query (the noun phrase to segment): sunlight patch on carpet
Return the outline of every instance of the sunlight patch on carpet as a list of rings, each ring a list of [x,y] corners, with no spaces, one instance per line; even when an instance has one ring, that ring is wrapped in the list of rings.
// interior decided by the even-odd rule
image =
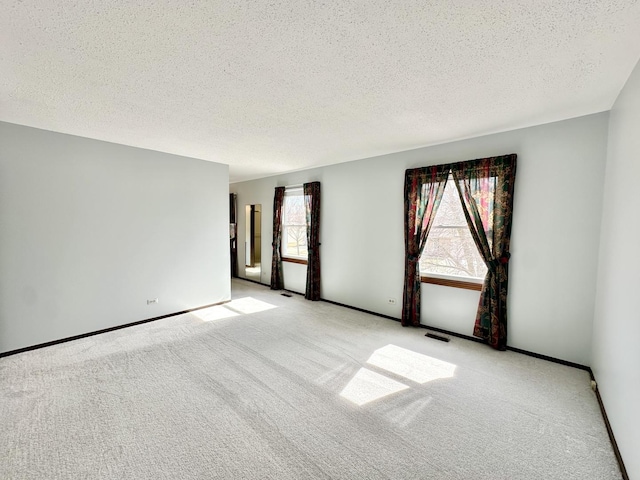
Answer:
[[[238,316],[242,314],[250,314],[277,308],[276,306],[250,297],[243,297],[245,298],[236,299],[224,304],[202,309],[192,312],[196,317],[206,322],[213,321]]]
[[[341,392],[340,395],[359,406],[387,396],[409,388],[407,385],[396,381],[367,369],[361,368]]]
[[[423,384],[437,379],[450,378],[454,376],[456,365],[394,345],[390,344],[375,351],[368,360],[367,363],[420,384]]]
[[[421,418],[422,413],[429,405],[432,401],[434,397],[424,397],[413,401],[408,404],[404,404],[388,411],[385,415],[389,422],[401,427],[406,428],[417,420]]]
[[[277,308],[277,306],[260,300],[255,299],[251,297],[245,297],[243,298],[235,299],[224,305],[228,308],[238,312],[242,314],[248,314],[260,312],[272,309]]]
[[[205,322],[208,322],[241,315],[239,313],[229,309],[224,305],[218,305],[211,307],[202,309],[192,312],[193,315]]]

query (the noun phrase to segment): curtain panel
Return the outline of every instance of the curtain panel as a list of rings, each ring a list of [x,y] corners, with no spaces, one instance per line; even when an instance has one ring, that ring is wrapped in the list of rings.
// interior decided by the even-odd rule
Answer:
[[[238,277],[237,247],[237,207],[236,194],[231,193],[229,197],[230,205],[230,249],[231,277]]]
[[[419,259],[425,245],[434,217],[443,195],[450,169],[450,165],[439,165],[405,170],[404,197],[405,271],[402,317],[401,321],[403,326],[420,326],[420,290],[421,284],[419,268]]]
[[[515,180],[517,154],[486,158],[452,164],[451,169],[469,228],[474,241],[488,268],[481,293],[473,334],[483,339],[492,347],[501,350],[507,349],[507,314],[508,268],[510,256],[510,242],[512,222],[514,184]]]
[[[312,182],[303,184],[304,199],[306,218],[307,242],[308,249],[307,270],[305,298],[311,300],[320,300],[320,285],[321,281],[320,264],[320,203],[321,199],[320,194],[320,182]]]
[[[280,290],[284,289],[284,284],[281,252],[282,232],[282,219],[285,187],[276,187],[275,190],[273,210],[273,230],[272,253],[271,278],[270,288],[273,290]]]

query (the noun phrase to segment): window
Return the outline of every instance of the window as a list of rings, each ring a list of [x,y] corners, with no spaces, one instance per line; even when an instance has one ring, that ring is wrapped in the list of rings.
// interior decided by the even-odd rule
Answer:
[[[475,244],[468,227],[454,179],[450,173],[442,199],[437,211],[423,252],[420,259],[420,271],[424,282],[478,289],[487,272],[487,268]],[[434,277],[445,281],[432,281]],[[491,246],[492,240],[490,234],[488,239]],[[493,214],[485,210],[482,214]],[[473,288],[474,284],[478,284],[478,288]]]
[[[305,264],[308,255],[305,206],[303,190],[301,186],[298,188],[288,188],[285,192],[283,210],[282,255],[283,260],[291,259],[303,261]]]

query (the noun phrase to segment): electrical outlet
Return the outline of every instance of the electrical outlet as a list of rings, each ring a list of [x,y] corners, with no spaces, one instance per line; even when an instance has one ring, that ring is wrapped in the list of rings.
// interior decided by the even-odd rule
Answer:
[[[397,304],[396,303],[396,299],[392,298],[389,298],[388,300],[388,304],[393,305]]]
[[[154,298],[156,299],[151,299],[147,300],[147,305],[154,304],[155,304],[159,303],[158,298]]]

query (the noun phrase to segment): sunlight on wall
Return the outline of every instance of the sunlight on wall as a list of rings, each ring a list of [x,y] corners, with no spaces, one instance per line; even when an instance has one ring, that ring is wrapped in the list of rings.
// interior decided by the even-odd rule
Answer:
[[[409,388],[407,385],[401,383],[367,369],[361,368],[343,390],[340,394],[343,397],[360,406],[378,399]]]
[[[235,299],[225,304],[202,309],[192,312],[193,315],[206,322],[227,318],[238,316],[242,314],[250,314],[277,308],[277,306],[249,297],[239,299]]]
[[[371,356],[367,362],[372,365],[421,384],[434,380],[444,378],[450,378],[454,376],[456,365],[452,364],[390,344],[375,351]]]

